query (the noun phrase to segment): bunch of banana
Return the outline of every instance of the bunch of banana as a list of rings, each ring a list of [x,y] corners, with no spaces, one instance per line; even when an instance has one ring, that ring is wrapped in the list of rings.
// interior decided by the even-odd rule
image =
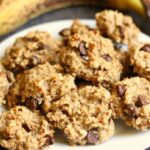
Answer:
[[[22,25],[31,19],[40,15],[46,12],[54,10],[60,8],[62,8],[74,5],[98,5],[110,7],[118,9],[126,9],[135,11],[141,15],[146,17],[146,13],[150,18],[150,0],[0,0],[0,35],[6,34],[7,33]]]

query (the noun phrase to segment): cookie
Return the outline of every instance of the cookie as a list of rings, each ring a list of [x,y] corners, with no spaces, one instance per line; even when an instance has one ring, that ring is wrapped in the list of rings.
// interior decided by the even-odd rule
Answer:
[[[145,130],[150,127],[150,83],[147,79],[139,77],[135,77],[131,78],[127,78],[123,80],[116,83],[112,94],[112,101],[111,105],[110,105],[113,111],[113,115],[115,118],[119,118],[118,117],[123,119],[127,125],[131,126],[138,130]]]
[[[60,49],[59,48],[61,44],[58,40],[53,39],[47,32],[38,31],[29,32],[29,33],[23,37],[18,38],[12,46],[7,50],[5,55],[3,59],[3,64],[7,69],[12,71],[15,73],[19,73],[27,69],[33,68],[35,66],[39,64],[41,64],[47,61],[53,62],[57,62]]]
[[[104,85],[106,82],[108,86],[119,80],[122,72],[122,65],[119,60],[118,57],[117,52],[114,50],[112,42],[108,39],[104,38],[100,36],[99,32],[95,31],[88,31],[90,32],[79,34],[81,33],[77,33],[73,35],[69,38],[68,46],[65,47],[61,56],[61,62],[66,71],[74,76],[91,82],[95,84],[100,84]]]
[[[130,44],[136,41],[139,33],[139,29],[138,28],[135,24],[130,16],[124,15],[121,13],[117,11],[107,10],[103,10],[105,11],[100,12],[95,15],[97,26],[99,29],[102,35],[106,36],[110,38],[114,41],[119,43]]]
[[[146,42],[148,43],[140,43],[136,44],[133,46],[132,47],[130,50],[130,59],[132,66],[133,64],[134,72],[143,77],[145,77],[150,80],[150,42]]]
[[[92,29],[87,25],[84,24],[79,21],[81,20],[75,19],[77,20],[73,20],[73,22],[70,28],[65,28],[59,32],[59,36],[60,34],[64,39],[68,39],[69,37],[70,36],[76,33],[82,33],[80,34],[88,32],[88,31]]]
[[[61,71],[56,69],[55,66],[48,64],[50,63],[44,63],[46,64],[39,65],[29,70],[27,70],[23,73],[18,75],[16,79],[16,81],[11,87],[8,94],[7,99],[7,103],[9,108],[11,108],[17,105],[24,105],[31,109],[32,110],[40,109],[42,111],[47,112],[51,104],[51,101],[55,101],[71,91],[72,89],[76,88],[76,86],[74,82],[74,77],[68,74],[64,74],[57,71]]]
[[[6,71],[2,65],[1,63],[0,66],[0,105],[3,104],[7,103],[6,102],[5,96],[7,95],[9,88],[12,83],[13,81],[14,83],[14,78],[12,73],[8,71]]]
[[[46,119],[37,112],[32,112],[25,107],[21,106],[17,106],[8,111],[3,113],[0,118],[0,145],[5,148],[11,150],[27,150],[40,149],[46,146],[52,145],[54,141],[53,136],[54,131],[52,126],[48,123]]]
[[[77,90],[72,90],[72,92],[67,94],[59,100],[53,103],[49,112],[47,115],[48,120],[53,123],[54,127],[59,129],[62,130],[66,137],[68,142],[72,145],[81,144],[79,145],[90,144],[97,144],[103,142],[107,140],[113,135],[114,131],[114,124],[112,119],[111,118],[111,111],[108,107],[109,100],[110,98],[110,94],[105,88],[101,87],[98,88],[93,86],[83,86]]]

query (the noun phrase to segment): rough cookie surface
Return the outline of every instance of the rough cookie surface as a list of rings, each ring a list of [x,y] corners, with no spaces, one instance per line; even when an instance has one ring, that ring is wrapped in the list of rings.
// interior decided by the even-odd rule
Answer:
[[[0,145],[5,148],[11,150],[32,150],[39,149],[43,147],[51,145],[54,141],[53,136],[54,131],[52,126],[47,121],[43,116],[40,116],[38,112],[32,112],[25,107],[21,106],[18,106],[11,109],[8,111],[3,113],[0,118]]]
[[[6,68],[16,73],[21,72],[24,70],[29,69],[37,65],[46,62],[44,61],[57,62],[58,60],[57,56],[59,55],[60,50],[59,48],[61,44],[62,43],[55,39],[53,39],[47,32],[37,31],[33,31],[35,32],[30,32],[26,35],[23,37],[17,39],[13,46],[12,46],[7,50],[5,55],[3,59],[3,63]]]
[[[119,117],[123,119],[126,123],[127,125],[132,126],[138,130],[145,130],[150,127],[150,83],[147,79],[138,77],[133,77],[135,78],[127,78],[123,80],[116,83],[112,94],[112,104],[111,106],[113,110],[113,115],[115,118]]]
[[[19,104],[24,104],[29,108],[32,110],[38,109],[42,109],[44,111],[48,111],[49,107],[50,107],[51,101],[54,101],[58,99],[65,94],[68,94],[72,89],[76,88],[75,84],[74,83],[74,79],[75,78],[70,75],[57,72],[56,68],[48,63],[44,63],[46,64],[39,65],[29,70],[28,70],[21,74],[17,76],[16,81],[12,86],[7,97],[7,101],[9,108]]]
[[[70,28],[66,28],[60,31],[59,33],[65,40],[69,38],[69,36],[70,36],[76,33],[82,33],[80,34],[85,33],[89,32],[89,30],[93,30],[87,25],[83,24],[78,20],[74,20]]]
[[[114,124],[112,119],[111,118],[111,110],[108,109],[108,105],[110,97],[110,94],[105,88],[101,87],[98,88],[93,86],[83,86],[77,90],[73,90],[72,92],[67,95],[66,95],[56,102],[53,103],[49,113],[47,115],[49,121],[53,123],[54,127],[61,129],[64,133],[69,143],[73,145],[78,144],[97,144],[107,140],[113,135],[114,131]]]
[[[108,39],[104,38],[100,36],[99,32],[95,31],[88,31],[90,32],[79,34],[81,33],[77,33],[71,36],[70,36],[68,45],[63,52],[61,59],[63,65],[68,73],[70,73],[74,76],[85,79],[85,80],[93,82],[95,84],[99,84],[108,83],[107,85],[111,84],[119,80],[122,72],[122,66],[119,60],[118,59],[117,52],[114,50],[112,42]]]
[[[135,45],[130,49],[131,62],[132,66],[133,64],[134,72],[140,75],[141,76],[145,77],[150,80],[150,42],[148,43],[139,43]]]
[[[10,85],[11,85],[14,80],[13,74],[10,72],[5,70],[3,66],[0,64],[0,105],[3,104],[7,103],[6,102],[6,101],[5,97],[9,90]]]
[[[131,17],[124,15],[121,13],[117,11],[107,10],[105,10],[101,12],[96,14],[96,19],[97,25],[100,31],[104,36],[108,36],[109,37],[113,40],[120,43],[130,44],[137,40],[138,34],[139,34],[139,30],[134,23]]]

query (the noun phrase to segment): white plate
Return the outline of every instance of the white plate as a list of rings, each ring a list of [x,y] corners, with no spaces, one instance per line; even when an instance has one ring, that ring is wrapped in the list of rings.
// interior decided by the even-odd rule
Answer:
[[[150,130],[145,132],[141,132],[137,131],[130,127],[125,126],[123,122],[119,121],[117,121],[116,126],[116,131],[114,135],[111,139],[104,143],[98,145],[92,146],[87,145],[85,146],[80,146],[72,147],[65,143],[63,137],[58,133],[55,140],[57,142],[49,149],[54,150],[83,150],[87,149],[94,150],[127,150],[143,150],[148,147],[150,146]],[[1,58],[4,54],[6,48],[13,44],[13,43],[17,37],[25,35],[28,32],[32,30],[41,30],[49,32],[52,36],[57,37],[59,37],[58,32],[62,29],[70,26],[72,22],[71,20],[63,20],[65,21],[60,21],[48,23],[44,23],[44,24],[32,27],[28,29],[22,31],[8,38],[4,41],[0,43],[0,56]],[[142,33],[140,33],[139,37],[139,41],[150,41],[150,37]],[[92,27],[95,27],[95,21],[93,20],[83,20],[83,19],[80,21]],[[0,111],[2,111],[2,107],[0,107]]]

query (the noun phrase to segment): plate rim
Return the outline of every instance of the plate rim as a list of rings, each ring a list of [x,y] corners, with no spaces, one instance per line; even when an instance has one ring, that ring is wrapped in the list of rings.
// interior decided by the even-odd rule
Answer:
[[[80,19],[66,19],[51,21],[47,22],[38,24],[39,25],[34,25],[21,30],[14,33],[6,38],[0,42],[0,45],[2,45],[7,41],[13,38],[14,37],[15,37],[25,32],[27,32],[31,30],[35,30],[35,28],[41,27],[53,24],[62,23],[66,22],[64,23],[66,24],[67,23],[71,24],[70,23],[74,21],[72,20],[78,20],[82,22],[80,23],[84,23],[85,21],[85,23],[89,22],[96,25],[95,19],[82,19],[78,18]],[[150,38],[150,35],[148,35],[144,33],[141,31],[140,34],[141,34],[149,38]],[[38,30],[37,28],[36,30]]]

